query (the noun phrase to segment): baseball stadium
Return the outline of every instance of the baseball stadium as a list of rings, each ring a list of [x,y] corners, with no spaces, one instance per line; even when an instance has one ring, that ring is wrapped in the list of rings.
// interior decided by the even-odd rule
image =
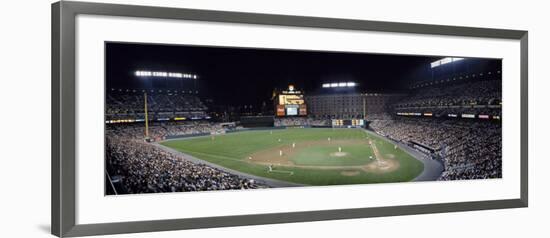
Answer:
[[[501,60],[452,56],[425,56],[291,50],[174,45],[160,45],[106,42],[105,116],[105,195],[275,188],[289,187],[460,180],[502,178],[502,141]]]

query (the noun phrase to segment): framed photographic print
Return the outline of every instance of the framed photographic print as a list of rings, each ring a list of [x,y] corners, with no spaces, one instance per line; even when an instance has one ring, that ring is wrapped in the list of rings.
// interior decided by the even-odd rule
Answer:
[[[527,31],[260,14],[62,1],[52,5],[52,233],[61,237],[340,219],[523,207],[527,206]]]

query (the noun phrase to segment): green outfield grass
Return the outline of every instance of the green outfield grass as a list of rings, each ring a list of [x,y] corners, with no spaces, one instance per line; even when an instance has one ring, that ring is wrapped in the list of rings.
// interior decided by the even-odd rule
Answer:
[[[395,149],[392,143],[372,133],[359,129],[329,129],[290,129],[247,131],[218,135],[213,139],[209,136],[166,141],[161,144],[203,160],[246,173],[268,178],[308,185],[325,185],[348,184],[392,182],[399,182],[410,181],[422,172],[423,164],[399,148]],[[269,172],[267,164],[251,162],[247,157],[258,154],[269,155],[273,154],[273,158],[277,159],[279,149],[285,149],[290,150],[292,143],[297,143],[297,148],[288,153],[288,161],[295,166],[273,164],[273,170],[278,171],[287,171],[292,173],[286,173]],[[374,172],[359,168],[376,162],[369,157],[375,154],[368,143],[367,136],[374,142],[382,156],[397,162],[397,169],[387,172]],[[330,154],[338,151],[338,147],[342,147],[342,151],[347,153],[343,156],[334,157]],[[330,136],[330,143],[326,142]]]

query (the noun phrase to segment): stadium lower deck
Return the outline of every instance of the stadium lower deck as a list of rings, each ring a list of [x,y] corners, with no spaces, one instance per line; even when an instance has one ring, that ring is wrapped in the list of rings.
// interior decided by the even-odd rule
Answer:
[[[294,186],[296,183],[253,175],[230,169],[192,157],[179,151],[168,151],[155,144],[143,141],[144,126],[135,125],[109,126],[107,132],[107,168],[109,179],[116,183],[107,185],[107,194],[115,194],[187,191],[200,191],[238,189],[247,189]],[[417,118],[387,118],[372,120],[369,128],[423,163],[425,170],[413,179],[417,181],[502,178],[501,165],[500,124],[492,122],[470,122],[434,119],[427,121]],[[179,123],[160,123],[151,125],[150,134],[161,140],[167,137],[202,137],[211,138],[210,132],[219,132],[225,130],[247,130],[239,127],[228,129],[211,122],[183,122]],[[412,141],[434,149],[434,153],[428,153],[421,147],[417,147]],[[296,127],[297,119],[293,119],[291,127]],[[308,120],[304,119],[304,127],[309,127]]]
[[[410,180],[457,180],[502,178],[502,110],[500,80],[488,80],[475,83],[454,83],[449,86],[431,86],[416,88],[401,99],[366,115],[349,115],[319,116],[272,118],[270,128],[311,127],[331,128],[331,119],[366,119],[365,129],[376,133],[416,158],[426,166],[435,168],[426,170]],[[144,141],[145,126],[143,120],[139,120],[143,115],[143,106],[137,98],[139,94],[125,95],[124,91],[108,96],[107,107],[106,138],[106,194],[146,193],[186,191],[200,191],[276,187],[295,184],[287,181],[264,177],[232,169],[197,158],[191,159],[182,158],[186,153],[161,148],[156,144]],[[149,139],[158,142],[171,138],[194,137],[200,136],[207,137],[251,129],[237,121],[220,123],[209,119],[208,109],[197,96],[173,95],[169,96],[149,95],[151,101],[156,103],[150,105],[151,115],[148,131]]]

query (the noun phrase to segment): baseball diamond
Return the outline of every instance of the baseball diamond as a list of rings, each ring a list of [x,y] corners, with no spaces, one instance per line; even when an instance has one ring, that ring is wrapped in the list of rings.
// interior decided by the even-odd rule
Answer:
[[[410,154],[399,148],[395,148],[391,142],[363,129],[328,129],[307,128],[303,129],[290,129],[269,131],[259,130],[238,132],[215,136],[215,140],[205,137],[190,138],[169,140],[159,143],[190,156],[234,170],[257,176],[307,185],[327,185],[354,184],[410,181],[416,178],[424,169],[423,163],[416,159]],[[283,173],[273,171],[289,171]],[[278,154],[282,149],[283,155]],[[295,142],[295,149],[291,146]],[[337,151],[341,146],[341,152]],[[330,136],[331,140],[327,141]]]
[[[406,55],[360,52],[339,52],[308,50],[189,45],[162,45],[118,42],[106,42],[105,47],[105,100],[104,129],[105,149],[104,186],[106,195],[258,189],[303,186],[354,185],[360,184],[487,179],[502,179],[502,59],[450,56]]]

